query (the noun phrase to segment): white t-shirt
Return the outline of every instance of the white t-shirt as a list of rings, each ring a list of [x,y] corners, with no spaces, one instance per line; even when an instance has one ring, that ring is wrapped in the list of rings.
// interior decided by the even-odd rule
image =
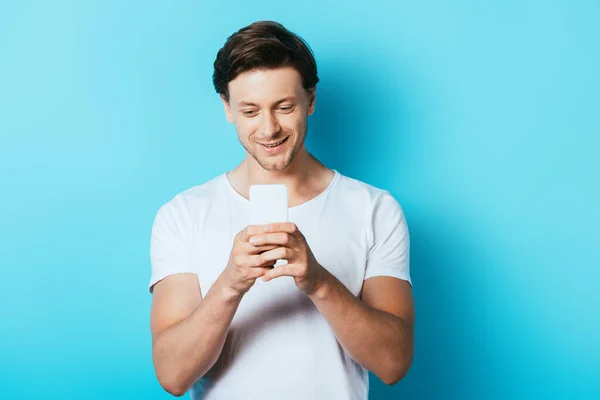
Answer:
[[[316,399],[339,400],[368,398],[368,371],[353,360],[339,344],[327,321],[307,296],[296,287],[293,278],[285,276],[267,282],[257,279],[255,285],[245,294],[233,319],[221,354],[212,369],[191,388],[191,399]],[[328,188],[316,197],[300,205],[289,208],[289,220],[295,223],[306,238],[317,262],[333,274],[356,296],[360,296],[364,279],[376,276],[392,276],[409,282],[409,235],[404,214],[399,204],[388,192],[336,172]],[[197,274],[202,293],[206,294],[227,264],[235,235],[249,224],[249,202],[232,187],[226,176],[222,175],[180,193],[159,209],[152,229],[151,246],[152,273],[149,288],[170,274],[189,272]]]

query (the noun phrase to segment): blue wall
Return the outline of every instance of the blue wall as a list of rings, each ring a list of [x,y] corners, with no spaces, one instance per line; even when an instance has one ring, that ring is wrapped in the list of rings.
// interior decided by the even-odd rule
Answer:
[[[391,191],[405,208],[412,237],[412,270],[417,311],[416,356],[409,376],[392,388],[372,378],[371,399],[600,398],[600,214],[599,152],[600,138],[600,4],[594,1],[523,1],[332,2],[310,1],[296,2],[151,1],[125,4],[115,1],[0,2],[0,271],[0,397],[8,399],[59,398],[168,399],[153,375],[150,349],[148,280],[150,227],[158,207],[177,193],[234,167],[244,155],[211,84],[212,61],[227,35],[258,19],[276,19],[304,37],[315,51],[320,70],[316,115],[311,118],[308,148],[333,169]]]

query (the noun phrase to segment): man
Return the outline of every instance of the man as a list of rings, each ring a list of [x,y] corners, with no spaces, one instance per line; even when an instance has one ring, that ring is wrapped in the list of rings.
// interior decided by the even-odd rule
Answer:
[[[153,296],[151,315],[154,366],[159,382],[170,393],[180,397],[190,388],[193,399],[366,399],[368,395],[368,369],[388,384],[394,384],[406,375],[412,361],[414,312],[409,270],[409,236],[402,208],[388,192],[344,176],[322,164],[305,149],[308,116],[314,112],[318,78],[315,60],[304,41],[276,22],[257,22],[233,34],[216,56],[213,81],[221,97],[228,122],[234,123],[241,143],[246,150],[246,157],[236,168],[205,183],[182,192],[160,208],[153,225],[151,241],[152,274],[149,288]],[[281,183],[288,187],[290,222],[248,227],[250,185]],[[278,259],[288,260],[287,265],[272,267]]]

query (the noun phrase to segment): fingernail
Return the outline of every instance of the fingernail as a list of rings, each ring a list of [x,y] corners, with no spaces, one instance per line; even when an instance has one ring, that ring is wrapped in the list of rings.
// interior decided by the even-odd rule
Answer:
[[[251,244],[256,244],[254,243],[258,242],[258,237],[251,237],[249,240]]]

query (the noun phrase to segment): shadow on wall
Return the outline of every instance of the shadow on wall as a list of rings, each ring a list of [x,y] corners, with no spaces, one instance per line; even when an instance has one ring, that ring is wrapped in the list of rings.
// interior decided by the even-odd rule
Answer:
[[[452,214],[451,209],[426,210],[414,201],[419,198],[418,188],[434,183],[426,177],[439,175],[434,172],[424,175],[421,155],[428,151],[421,122],[432,110],[418,110],[411,98],[422,95],[417,82],[403,82],[402,70],[382,61],[377,66],[378,55],[369,50],[365,51],[352,50],[352,54],[343,55],[340,49],[331,50],[335,58],[320,57],[320,81],[318,88],[315,114],[310,117],[307,147],[322,162],[346,175],[390,191],[401,203],[406,214],[411,235],[411,267],[417,318],[414,361],[408,375],[399,383],[391,387],[384,384],[374,374],[370,375],[370,399],[402,399],[468,398],[478,386],[470,378],[477,375],[478,362],[471,359],[478,351],[477,338],[470,334],[471,316],[475,306],[480,301],[466,269],[461,268],[461,263],[473,249],[452,229],[459,217]],[[430,171],[436,166],[425,166]]]

